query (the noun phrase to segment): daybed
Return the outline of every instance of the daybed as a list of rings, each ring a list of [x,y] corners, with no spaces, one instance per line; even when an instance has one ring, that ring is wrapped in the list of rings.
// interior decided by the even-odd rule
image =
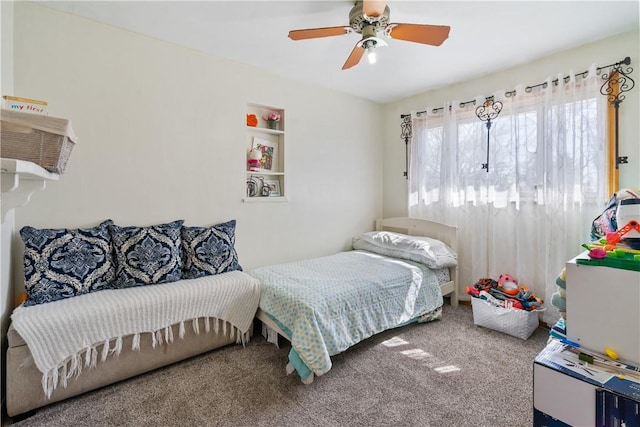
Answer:
[[[448,295],[453,306],[457,305],[457,228],[429,221],[410,218],[393,218],[376,221],[377,232],[366,233],[353,239],[353,250],[323,257],[255,269],[248,273],[261,281],[261,297],[257,317],[268,327],[291,342],[287,374],[296,371],[305,384],[311,383],[315,376],[323,375],[331,369],[330,357],[377,333],[414,322],[425,322],[441,318],[443,295]]]
[[[25,275],[28,300],[14,310],[8,334],[9,345],[6,356],[6,399],[8,416],[15,416],[45,405],[101,387],[231,343],[245,343],[250,337],[260,289],[258,281],[241,271],[233,245],[235,221],[206,228],[182,227],[182,221],[152,227],[118,227],[108,221],[93,229],[65,230],[36,230],[25,226],[21,232],[25,245]],[[55,263],[47,266],[42,257],[79,247],[88,242],[92,244],[91,254],[98,255],[92,271],[113,271],[106,276],[111,288],[100,288],[95,276],[89,275],[74,285],[64,280],[54,286],[50,281],[54,276],[60,278],[64,269],[53,272]],[[133,271],[119,255],[141,262],[127,250],[137,248],[129,239],[135,235],[135,242],[144,242],[146,249],[153,247],[165,255],[154,270],[147,269],[149,276]],[[203,257],[206,247],[195,247],[204,242],[216,250],[217,259]],[[129,286],[117,288],[113,282],[146,279],[155,280],[149,284],[129,282]],[[158,271],[173,272],[172,281],[166,282],[167,275],[158,275]],[[113,265],[102,268],[111,262],[109,255],[113,249],[115,255]],[[207,274],[197,268],[210,269]],[[34,252],[34,241],[40,249]]]

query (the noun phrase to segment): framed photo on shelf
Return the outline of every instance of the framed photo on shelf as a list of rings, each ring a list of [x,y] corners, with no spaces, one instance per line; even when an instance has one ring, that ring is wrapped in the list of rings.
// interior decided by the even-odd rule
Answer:
[[[268,188],[269,190],[269,197],[277,197],[281,196],[280,184],[279,180],[269,180],[265,179],[264,182],[264,186]]]
[[[257,137],[253,137],[253,148],[258,148],[262,153],[262,157],[260,160],[260,171],[265,172],[278,172],[278,166],[277,162],[278,156],[278,143]]]

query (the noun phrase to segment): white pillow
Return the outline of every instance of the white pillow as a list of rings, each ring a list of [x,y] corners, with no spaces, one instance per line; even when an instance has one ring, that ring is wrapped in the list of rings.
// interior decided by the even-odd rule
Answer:
[[[457,254],[448,246],[439,240],[426,237],[413,236],[397,233],[385,231],[363,233],[361,236],[354,237],[352,245],[354,249],[364,250],[382,255],[409,260],[421,263],[432,269],[444,268],[457,266]]]

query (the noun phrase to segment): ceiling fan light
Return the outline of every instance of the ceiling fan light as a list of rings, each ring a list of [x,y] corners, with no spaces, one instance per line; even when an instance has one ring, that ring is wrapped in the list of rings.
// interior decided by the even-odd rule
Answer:
[[[377,57],[375,49],[375,45],[370,47],[367,50],[367,57],[369,64],[375,64],[377,60]]]

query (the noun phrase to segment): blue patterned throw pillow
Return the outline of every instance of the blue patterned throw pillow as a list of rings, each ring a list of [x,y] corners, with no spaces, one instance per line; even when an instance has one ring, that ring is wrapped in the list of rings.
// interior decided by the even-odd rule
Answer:
[[[20,234],[25,246],[24,255],[24,272],[27,297],[24,307],[58,300],[109,288],[115,276],[115,266],[113,262],[110,236],[107,227],[113,222],[109,220],[94,228],[80,229],[38,229],[28,226],[21,228]]]
[[[232,220],[225,223],[218,224],[208,228],[202,227],[182,227],[182,241],[184,260],[184,272],[183,277],[190,279],[237,270],[242,271],[235,248],[235,231],[236,221]]]
[[[131,226],[123,227],[113,224],[109,226],[115,254],[116,271],[115,288],[124,288],[145,285],[165,283],[180,280],[182,275],[181,242],[181,235],[180,231],[183,221],[179,220],[170,223],[144,227]]]

